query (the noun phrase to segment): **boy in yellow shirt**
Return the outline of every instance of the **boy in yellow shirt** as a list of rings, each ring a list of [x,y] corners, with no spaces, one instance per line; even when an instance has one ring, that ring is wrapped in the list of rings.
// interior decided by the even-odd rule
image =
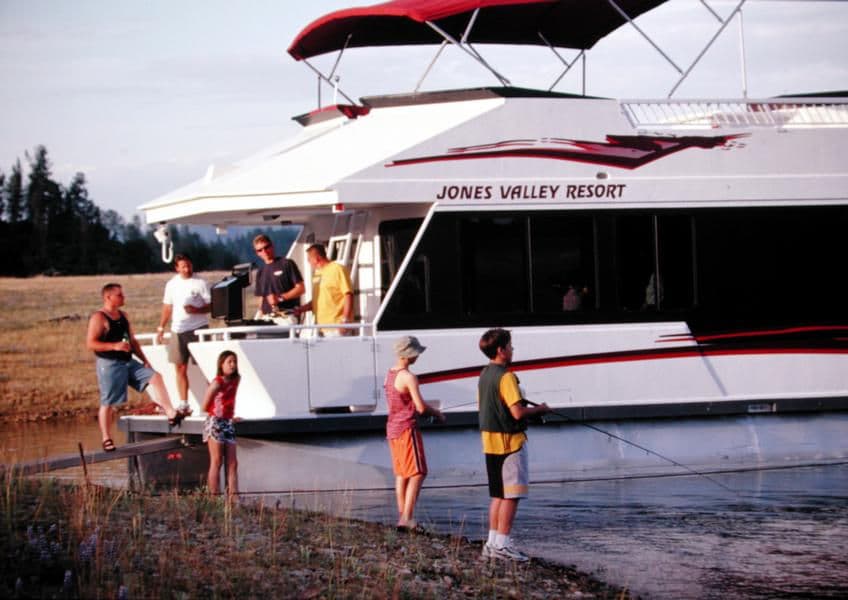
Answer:
[[[510,331],[502,329],[492,329],[483,334],[479,343],[480,350],[490,359],[489,364],[482,370],[478,384],[479,420],[483,450],[485,456],[491,501],[489,509],[489,535],[482,554],[486,558],[497,558],[524,562],[529,558],[513,547],[510,534],[520,499],[527,497],[529,478],[526,426],[525,419],[531,416],[544,414],[551,411],[545,403],[534,407],[524,406],[517,378],[508,368],[513,356]]]

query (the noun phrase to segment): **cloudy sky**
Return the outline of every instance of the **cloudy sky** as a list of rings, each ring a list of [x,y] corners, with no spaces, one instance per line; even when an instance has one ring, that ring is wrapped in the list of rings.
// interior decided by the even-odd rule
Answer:
[[[339,8],[372,3],[368,0],[245,0],[0,0],[0,169],[7,174],[14,160],[40,143],[48,147],[55,179],[67,184],[76,171],[85,172],[91,197],[101,208],[114,209],[129,219],[137,206],[202,176],[209,165],[233,162],[298,130],[291,117],[316,108],[316,76],[285,52],[297,32],[315,18]],[[748,97],[848,88],[848,2],[807,0],[796,2],[749,0],[744,13]],[[589,54],[587,93],[618,97],[665,97],[678,78],[674,70],[639,34],[627,27],[602,40]],[[341,62],[341,87],[353,98],[379,93],[411,91],[431,58],[435,48],[350,49]],[[674,0],[636,22],[685,69],[719,25],[697,0]],[[733,23],[674,97],[740,97],[742,93],[738,25]],[[545,48],[517,49],[483,46],[478,49],[517,86],[547,88],[559,73],[557,60]],[[422,89],[498,84],[493,77],[455,48],[445,52]],[[579,92],[579,80],[571,73],[556,87],[557,91]],[[722,16],[731,13],[737,1],[712,0],[711,4]],[[335,57],[321,57],[318,63],[326,66]]]

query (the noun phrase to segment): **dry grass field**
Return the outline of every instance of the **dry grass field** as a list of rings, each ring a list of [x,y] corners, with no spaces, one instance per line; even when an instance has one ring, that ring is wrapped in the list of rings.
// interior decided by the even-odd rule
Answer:
[[[172,272],[155,274],[82,276],[68,277],[0,278],[0,422],[38,420],[72,416],[96,415],[98,393],[92,353],[84,347],[88,316],[101,305],[100,290],[105,283],[114,282],[123,285],[126,296],[125,310],[129,316],[136,334],[154,331],[158,322],[165,283]],[[211,284],[221,279],[226,272],[199,273]],[[144,400],[131,390],[129,408]]]

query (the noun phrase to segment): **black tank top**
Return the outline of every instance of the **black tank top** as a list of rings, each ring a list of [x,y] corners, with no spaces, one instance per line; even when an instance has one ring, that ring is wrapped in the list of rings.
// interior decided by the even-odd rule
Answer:
[[[120,315],[118,319],[111,319],[108,314],[101,310],[100,312],[106,317],[109,326],[107,331],[99,337],[99,341],[106,342],[119,342],[124,340],[129,334],[129,323],[124,313],[119,311]],[[131,352],[115,351],[109,351],[95,352],[96,356],[106,359],[128,361],[131,359]]]

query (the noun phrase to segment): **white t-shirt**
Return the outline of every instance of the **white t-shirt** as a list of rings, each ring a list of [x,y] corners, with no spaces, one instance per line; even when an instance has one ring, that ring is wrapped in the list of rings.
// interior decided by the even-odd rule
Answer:
[[[178,274],[167,282],[162,303],[172,305],[171,331],[175,333],[181,333],[193,330],[208,325],[208,313],[190,314],[185,311],[185,305],[191,305],[198,308],[211,303],[211,297],[208,285],[205,280],[195,277],[184,279]]]

